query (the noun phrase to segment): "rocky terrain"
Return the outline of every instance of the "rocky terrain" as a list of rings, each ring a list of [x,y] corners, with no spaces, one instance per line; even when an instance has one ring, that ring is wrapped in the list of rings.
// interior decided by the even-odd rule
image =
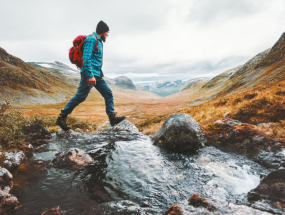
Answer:
[[[37,125],[27,125],[23,127],[25,131],[27,144],[21,152],[14,153],[6,151],[1,152],[1,163],[11,163],[9,171],[2,166],[0,175],[1,193],[0,214],[82,214],[97,215],[124,212],[144,214],[238,214],[283,214],[285,210],[285,202],[284,190],[285,172],[282,166],[285,160],[285,142],[271,138],[262,133],[253,125],[241,123],[231,119],[226,119],[207,125],[201,125],[188,115],[184,114],[170,116],[155,135],[151,137],[141,134],[133,124],[126,120],[116,126],[110,126],[98,133],[84,133],[79,129],[66,131],[60,130],[52,134],[44,127]],[[276,159],[281,161],[276,166]]]
[[[206,83],[202,80],[194,80],[180,92],[163,98],[154,95],[149,90],[137,87],[126,77],[111,79],[106,78],[114,92],[115,98],[120,98],[120,108],[132,116],[118,125],[100,128],[94,133],[85,133],[79,128],[67,131],[59,130],[55,133],[38,124],[28,124],[21,127],[25,137],[25,144],[15,151],[6,149],[9,142],[1,140],[0,163],[1,167],[0,182],[1,186],[0,199],[0,214],[109,214],[116,213],[163,214],[285,214],[285,175],[284,94],[284,66],[285,34],[283,34],[273,47],[260,53],[244,64],[221,74]],[[1,98],[6,99],[23,92],[23,101],[32,102],[31,98],[39,96],[45,100],[49,96],[54,97],[57,91],[63,96],[70,95],[76,83],[76,76],[73,81],[63,72],[68,68],[57,62],[51,64],[43,63],[34,63],[28,64],[0,49],[1,79]],[[130,120],[136,120],[134,116],[139,116],[147,119],[139,128],[151,126],[155,123],[158,129],[148,135],[143,134]],[[81,116],[88,110],[98,113],[101,100],[97,101],[101,97],[94,93],[95,101],[85,103],[86,109],[77,108]],[[187,104],[187,108],[176,110],[177,105]],[[155,117],[149,119],[148,111]],[[138,99],[129,106],[131,99]],[[163,116],[156,116],[164,112]],[[50,109],[51,105],[44,107]],[[232,111],[237,107],[236,113]]]

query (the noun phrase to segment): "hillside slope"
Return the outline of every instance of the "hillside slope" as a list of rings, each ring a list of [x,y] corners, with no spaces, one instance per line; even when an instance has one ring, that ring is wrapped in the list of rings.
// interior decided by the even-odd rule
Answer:
[[[36,68],[16,57],[7,53],[4,49],[0,47],[0,101],[9,100],[16,104],[32,104],[30,103],[46,104],[57,103],[63,100],[74,92],[74,87],[76,83],[73,81],[68,79],[63,75],[52,69],[40,68]]]
[[[271,83],[280,81],[280,80],[284,79],[285,75],[285,33],[283,33],[279,39],[274,45],[271,49],[268,49],[256,56],[251,60],[249,61],[239,70],[226,82],[227,87],[218,94],[222,96],[233,94],[233,93],[243,91],[251,87],[264,86]]]
[[[263,87],[269,84],[283,80],[285,76],[284,70],[285,48],[285,33],[283,33],[280,38],[275,44],[272,48],[269,48],[255,56],[244,64],[236,67],[218,75],[206,83],[197,92],[197,86],[193,85],[194,88],[191,86],[188,87],[187,92],[182,91],[176,94],[175,95],[177,102],[185,102],[191,105],[197,105],[218,98],[223,97],[250,90],[256,87]],[[168,102],[172,97],[171,96],[167,98]],[[188,97],[186,96],[188,91]]]

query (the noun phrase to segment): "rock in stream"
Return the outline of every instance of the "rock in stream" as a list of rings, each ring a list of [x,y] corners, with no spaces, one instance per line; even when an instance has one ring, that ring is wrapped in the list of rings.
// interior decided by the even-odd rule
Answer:
[[[177,114],[169,117],[163,124],[159,131],[153,136],[154,144],[165,147],[173,151],[180,152],[194,152],[198,149],[205,146],[205,144],[207,141],[206,136],[204,132],[201,128],[200,124],[187,114]]]

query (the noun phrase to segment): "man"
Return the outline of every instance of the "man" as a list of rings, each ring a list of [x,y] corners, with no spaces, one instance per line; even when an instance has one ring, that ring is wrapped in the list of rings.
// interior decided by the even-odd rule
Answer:
[[[103,77],[102,67],[103,53],[103,42],[105,42],[109,34],[109,28],[105,22],[101,21],[97,24],[96,32],[86,38],[83,45],[83,61],[84,65],[81,69],[81,78],[79,86],[77,91],[75,95],[66,105],[61,111],[56,122],[63,130],[67,130],[71,128],[66,122],[67,115],[72,113],[73,109],[86,99],[90,91],[93,86],[98,90],[105,100],[106,112],[109,117],[109,121],[112,126],[120,122],[126,118],[125,116],[121,117],[117,116],[114,110],[114,103],[113,94],[111,90],[106,82]],[[98,45],[96,45],[98,39]]]

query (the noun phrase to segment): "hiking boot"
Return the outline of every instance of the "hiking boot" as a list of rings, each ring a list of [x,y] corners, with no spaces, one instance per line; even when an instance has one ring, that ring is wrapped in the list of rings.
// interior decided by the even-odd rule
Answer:
[[[113,126],[119,123],[125,119],[127,117],[125,116],[120,117],[116,115],[118,114],[116,113],[113,115],[109,116],[109,120],[112,127]]]
[[[67,116],[60,116],[62,117],[58,117],[56,123],[56,125],[60,126],[62,129],[66,131],[67,130],[71,129],[71,128],[66,122],[66,120]]]

